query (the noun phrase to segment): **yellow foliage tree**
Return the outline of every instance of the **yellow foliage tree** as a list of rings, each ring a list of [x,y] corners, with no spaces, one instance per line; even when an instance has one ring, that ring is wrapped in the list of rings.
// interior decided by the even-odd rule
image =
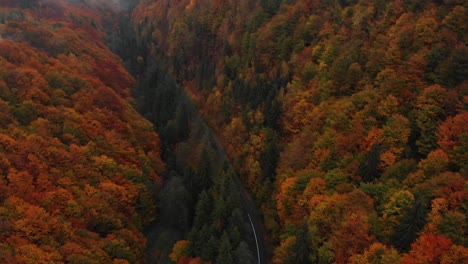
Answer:
[[[181,258],[185,256],[185,251],[187,247],[189,242],[186,240],[179,240],[174,244],[172,252],[169,256],[171,260],[177,263]]]

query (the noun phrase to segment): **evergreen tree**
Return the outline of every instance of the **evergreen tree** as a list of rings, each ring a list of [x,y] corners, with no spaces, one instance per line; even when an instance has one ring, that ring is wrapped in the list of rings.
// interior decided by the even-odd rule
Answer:
[[[203,246],[201,250],[201,254],[197,254],[197,255],[201,255],[202,259],[214,262],[215,258],[218,254],[218,248],[220,247],[219,242],[219,238],[218,240],[215,236],[211,236],[209,240],[201,241],[203,245]]]
[[[311,263],[309,258],[310,256],[309,247],[311,243],[311,239],[307,222],[307,220],[304,220],[302,227],[298,229],[295,233],[296,240],[290,249],[290,253],[286,259],[284,263],[291,264],[306,264]]]
[[[208,193],[206,191],[202,191],[202,192],[199,196],[199,197],[196,208],[194,221],[192,230],[197,231],[195,230],[200,230],[203,225],[209,222],[210,214],[211,210],[211,205]]]
[[[245,241],[241,241],[234,253],[234,257],[235,263],[251,264],[255,263],[255,259],[247,244]]]
[[[402,218],[401,225],[397,226],[392,237],[392,243],[398,250],[403,251],[407,251],[410,249],[410,245],[417,239],[419,231],[421,230],[426,223],[428,210],[429,210],[428,203],[423,199],[421,198],[414,203],[414,204],[408,211],[404,217]]]
[[[370,182],[377,178],[379,175],[378,166],[380,159],[380,152],[381,147],[378,145],[374,145],[371,150],[366,156],[363,162],[362,161],[359,167],[359,174],[364,182]]]
[[[266,133],[266,150],[262,153],[261,162],[261,166],[264,178],[270,180],[274,180],[275,172],[279,156],[280,149],[277,143],[277,136],[273,130],[267,128]]]
[[[177,141],[181,141],[186,138],[189,134],[189,118],[186,107],[184,103],[180,103],[178,107],[177,108],[175,116],[175,133],[177,140]]]
[[[221,239],[221,244],[220,246],[218,255],[216,259],[216,263],[230,264],[234,264],[234,258],[232,254],[233,250],[230,242],[228,234],[224,232]]]

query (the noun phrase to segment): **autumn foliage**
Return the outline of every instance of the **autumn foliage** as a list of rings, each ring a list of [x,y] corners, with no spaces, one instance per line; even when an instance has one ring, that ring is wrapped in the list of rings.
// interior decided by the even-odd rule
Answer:
[[[466,249],[467,156],[466,61],[468,50],[466,46],[466,4],[462,1],[261,1],[249,0],[233,1],[145,0],[134,10],[133,17],[140,43],[150,40],[147,53],[163,62],[177,81],[198,104],[202,113],[218,134],[245,184],[249,187],[263,211],[265,225],[275,249],[271,254],[274,263],[466,263]]]
[[[126,71],[118,57],[110,52],[104,44],[103,22],[106,18],[85,5],[71,5],[63,1],[1,1],[0,16],[0,239],[0,263],[141,263],[144,259],[145,239],[141,231],[155,216],[155,204],[154,197],[149,188],[158,185],[160,180],[158,174],[165,168],[159,157],[159,140],[150,123],[142,118],[131,105],[130,89],[135,81]]]

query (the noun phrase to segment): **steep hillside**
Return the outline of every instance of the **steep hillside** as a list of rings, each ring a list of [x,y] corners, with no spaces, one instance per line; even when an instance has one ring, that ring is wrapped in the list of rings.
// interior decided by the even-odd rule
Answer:
[[[468,115],[466,111],[468,50],[466,46],[467,5],[465,1],[383,1],[379,0],[331,1],[274,1],[143,0],[134,10],[133,17],[139,45],[147,47],[141,54],[143,63],[151,59],[159,61],[164,69],[169,69],[176,81],[198,104],[202,113],[216,131],[244,182],[256,197],[263,211],[265,224],[275,246],[273,263],[463,263],[468,259],[466,232],[467,201]],[[164,98],[147,103],[146,110],[150,117],[154,105],[164,103]]]
[[[140,230],[154,220],[156,203],[153,195],[161,181],[158,174],[164,170],[164,165],[160,159],[159,139],[151,124],[138,114],[129,95],[134,82],[123,66],[121,60],[104,45],[104,25],[115,12],[108,5],[90,6],[87,1],[43,1],[18,1],[0,0],[0,263],[144,263],[145,238]]]

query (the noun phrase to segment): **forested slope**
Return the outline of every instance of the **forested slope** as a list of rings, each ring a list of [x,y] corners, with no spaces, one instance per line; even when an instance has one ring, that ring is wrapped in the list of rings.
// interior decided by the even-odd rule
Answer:
[[[336,1],[289,1],[245,0],[237,1],[179,0],[144,0],[134,9],[133,16],[139,44],[148,47],[141,58],[156,57],[162,67],[169,70],[178,84],[197,102],[203,115],[217,132],[242,179],[255,196],[264,213],[264,221],[275,247],[272,263],[462,263],[467,261],[466,218],[468,205],[466,164],[468,147],[466,100],[467,91],[466,2],[457,0],[437,1],[372,0]]]
[[[165,169],[160,157],[160,141],[152,125],[137,113],[130,97],[130,89],[134,84],[134,79],[125,69],[120,59],[104,45],[106,27],[112,28],[115,11],[110,5],[91,5],[89,1],[18,1],[0,0],[0,263],[144,263],[145,238],[141,229],[155,219],[155,193],[160,183],[159,174]]]
[[[164,263],[171,260],[181,263],[255,263],[254,244],[248,220],[234,179],[238,173],[260,206],[272,249],[272,263],[468,263],[467,218],[468,203],[467,186],[468,133],[467,94],[467,4],[460,0],[428,1],[326,0],[142,0],[131,13],[133,24],[128,24],[129,17],[115,9],[120,6],[131,7],[139,1],[110,1],[102,4],[89,0],[0,0],[0,263],[145,263],[145,239],[141,230],[156,219],[162,227],[158,239],[167,248],[180,237],[171,254],[156,246],[155,259]],[[212,134],[198,116],[196,106],[220,138],[232,162],[227,161]],[[154,124],[163,139],[161,143],[151,124],[133,109],[137,105],[142,114]],[[137,81],[124,69],[122,61],[106,45],[120,55]],[[163,229],[177,229],[177,235],[168,238]],[[135,100],[131,99],[131,87],[136,85]]]

